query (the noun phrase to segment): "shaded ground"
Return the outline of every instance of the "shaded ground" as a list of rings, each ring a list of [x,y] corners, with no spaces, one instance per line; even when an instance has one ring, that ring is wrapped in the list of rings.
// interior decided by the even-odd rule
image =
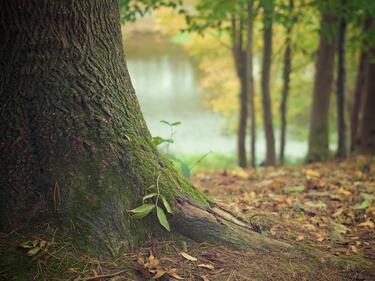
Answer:
[[[375,280],[375,203],[375,164],[366,159],[358,159],[341,163],[316,164],[300,168],[282,168],[240,169],[196,174],[192,181],[207,194],[216,198],[220,206],[244,217],[255,230],[265,235],[290,243],[295,247],[292,251],[276,253],[264,252],[240,253],[216,246],[199,244],[176,237],[176,242],[150,240],[149,245],[138,252],[125,255],[112,262],[100,261],[80,254],[69,241],[59,240],[55,231],[47,226],[42,235],[27,235],[17,232],[0,236],[0,280],[153,280],[152,278],[160,280],[288,280]]]

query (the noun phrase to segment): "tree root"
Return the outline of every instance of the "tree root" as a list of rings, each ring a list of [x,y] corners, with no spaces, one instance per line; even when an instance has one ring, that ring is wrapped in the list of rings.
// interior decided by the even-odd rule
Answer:
[[[176,213],[171,221],[175,228],[178,232],[199,242],[209,242],[215,244],[219,244],[228,246],[234,249],[243,251],[250,250],[266,250],[270,251],[287,252],[295,247],[287,243],[271,239],[253,230],[251,226],[241,219],[230,212],[222,208],[215,205],[211,207],[205,207],[190,200],[177,200],[175,206]]]

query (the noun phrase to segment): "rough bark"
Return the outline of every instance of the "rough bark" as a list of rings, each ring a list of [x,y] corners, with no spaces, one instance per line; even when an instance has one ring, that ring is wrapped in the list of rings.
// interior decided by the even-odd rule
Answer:
[[[284,163],[285,146],[286,142],[287,118],[287,102],[289,93],[290,75],[292,66],[291,65],[292,61],[291,48],[291,40],[292,28],[293,24],[289,23],[286,30],[286,47],[284,55],[283,78],[283,85],[281,101],[280,108],[281,121],[280,140],[280,150],[279,161],[281,165]],[[289,5],[290,13],[293,11],[294,1],[290,0]]]
[[[250,163],[251,167],[256,167],[256,118],[254,101],[255,93],[254,87],[253,68],[253,20],[254,15],[253,10],[253,5],[254,1],[249,1],[247,8],[247,38],[246,61],[246,70],[247,82],[246,84],[249,102],[249,110],[250,132]]]
[[[346,100],[345,87],[346,77],[345,54],[345,49],[346,27],[347,23],[345,18],[343,15],[340,20],[339,28],[338,45],[338,54],[337,77],[337,130],[338,134],[337,153],[337,158],[346,158],[348,150],[347,143],[347,134],[346,115],[345,108]],[[341,3],[343,11],[345,9],[346,1],[342,0]]]
[[[375,56],[375,50],[373,47],[369,52],[368,74],[367,75],[368,79],[366,85],[366,93],[365,93],[362,111],[362,117],[355,148],[356,153],[361,154],[365,154],[374,155],[375,153],[375,95],[375,65],[374,60],[372,60]]]
[[[118,6],[115,0],[56,1],[50,0],[26,1],[7,0],[0,2],[0,33],[2,40],[0,46],[0,94],[1,110],[0,161],[1,165],[0,214],[0,231],[7,232],[31,222],[35,225],[47,223],[74,240],[82,249],[100,255],[115,255],[136,247],[146,239],[148,234],[167,236],[166,232],[161,230],[154,214],[139,221],[131,217],[127,211],[141,204],[143,195],[158,190],[167,198],[176,214],[170,218],[173,231],[179,232],[199,241],[223,242],[239,249],[247,249],[261,245],[278,250],[289,246],[269,239],[251,231],[250,227],[227,212],[210,205],[205,196],[176,174],[172,166],[155,148],[139,107],[126,66],[121,37]]]
[[[242,17],[238,20],[233,14],[232,19],[232,52],[236,70],[237,76],[240,82],[239,105],[240,105],[239,112],[238,126],[237,137],[237,155],[238,165],[241,167],[247,167],[246,146],[246,129],[247,125],[248,105],[248,96],[247,91],[245,57],[245,53],[243,49],[243,21]]]
[[[276,165],[275,141],[274,137],[272,115],[272,104],[270,94],[270,75],[272,56],[272,32],[273,2],[270,0],[265,3],[264,17],[263,46],[262,76],[261,81],[262,97],[263,115],[263,119],[266,142],[266,158],[264,163],[266,166],[271,165]]]
[[[334,35],[330,33],[332,26],[335,22],[333,17],[324,12],[321,18],[320,35],[320,41],[317,54],[315,79],[314,83],[312,107],[311,111],[309,135],[308,146],[308,153],[307,160],[310,162],[325,160],[329,155],[329,126],[328,126],[330,98],[333,80],[334,60],[336,47],[334,37]]]

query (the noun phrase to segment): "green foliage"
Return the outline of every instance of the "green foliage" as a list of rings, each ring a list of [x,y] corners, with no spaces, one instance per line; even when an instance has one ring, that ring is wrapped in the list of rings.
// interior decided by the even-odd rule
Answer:
[[[165,197],[160,192],[159,186],[159,182],[160,174],[159,175],[156,182],[156,186],[157,192],[153,192],[145,195],[143,198],[143,204],[129,211],[129,212],[134,214],[131,216],[136,219],[141,219],[149,215],[156,207],[156,213],[159,223],[168,231],[170,231],[170,227],[165,213],[163,209],[159,206],[160,199],[166,211],[170,214],[174,214],[170,205]],[[145,201],[153,199],[154,197],[155,199],[154,203],[144,203]]]
[[[167,7],[176,8],[182,4],[182,0],[120,0],[119,5],[120,3],[121,19],[126,22],[133,22],[139,17],[141,17],[155,9],[162,7]]]

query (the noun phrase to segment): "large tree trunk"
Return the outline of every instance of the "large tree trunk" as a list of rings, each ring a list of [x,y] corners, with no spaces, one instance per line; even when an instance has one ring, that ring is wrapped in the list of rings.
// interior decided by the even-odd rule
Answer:
[[[375,50],[374,48],[369,51],[369,61],[366,88],[363,105],[362,112],[362,116],[357,139],[355,147],[355,151],[360,154],[364,154],[375,155],[375,91],[375,64],[373,59],[375,56]]]
[[[317,54],[316,69],[315,79],[313,93],[313,97],[310,124],[308,147],[308,153],[307,160],[311,162],[325,160],[329,155],[329,129],[328,124],[331,89],[333,81],[334,60],[336,47],[331,30],[334,19],[330,14],[323,13],[321,20],[320,33],[320,42]]]
[[[287,246],[283,243],[272,241],[252,231],[250,227],[227,212],[214,207],[207,200],[205,196],[176,174],[171,163],[163,158],[155,148],[139,107],[126,66],[121,38],[118,6],[116,0],[100,0],[62,1],[46,0],[25,1],[7,0],[0,2],[0,35],[2,39],[0,47],[0,91],[1,113],[0,157],[2,186],[0,190],[0,231],[6,232],[32,221],[34,225],[44,222],[59,228],[59,232],[73,238],[80,247],[101,255],[114,255],[137,246],[145,240],[148,233],[165,236],[166,232],[161,229],[154,214],[140,220],[135,219],[126,211],[141,204],[143,195],[159,190],[171,205],[176,215],[169,217],[173,230],[200,241],[220,242],[239,249],[262,248],[280,249]]]
[[[339,28],[338,49],[338,55],[337,78],[337,127],[338,136],[337,151],[337,158],[346,158],[348,150],[347,143],[347,131],[345,108],[345,84],[346,78],[345,55],[345,49],[346,25],[346,20],[343,15],[340,20]],[[341,0],[342,10],[344,10],[346,5],[345,0]]]
[[[250,130],[250,163],[252,167],[256,167],[256,119],[254,99],[255,96],[253,72],[253,16],[254,18],[253,7],[254,1],[250,0],[247,7],[248,12],[247,25],[247,38],[246,61],[247,89],[249,101],[249,108]]]
[[[272,31],[273,3],[271,0],[266,2],[265,1],[264,20],[263,43],[264,45],[262,68],[262,76],[261,81],[262,95],[263,117],[264,128],[266,141],[266,154],[265,165],[276,165],[275,141],[274,137],[272,115],[272,106],[270,94],[270,75],[272,56]]]
[[[283,81],[283,87],[280,108],[281,121],[280,142],[280,151],[279,160],[280,164],[284,164],[284,157],[286,140],[287,118],[287,102],[289,93],[290,75],[292,66],[291,65],[291,61],[292,57],[291,52],[291,43],[292,27],[292,23],[289,23],[286,30],[286,47],[284,55]],[[294,1],[290,0],[289,5],[290,13],[292,13],[294,5]]]

